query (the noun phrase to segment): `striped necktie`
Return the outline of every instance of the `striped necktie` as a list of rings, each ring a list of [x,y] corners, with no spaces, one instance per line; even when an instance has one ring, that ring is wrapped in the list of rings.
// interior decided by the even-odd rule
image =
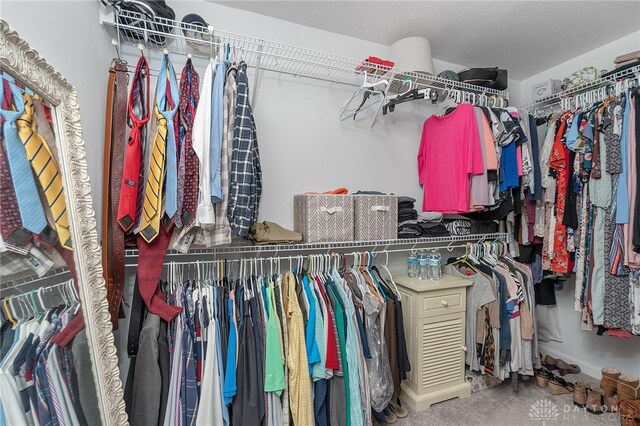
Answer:
[[[0,133],[0,232],[3,238],[5,246],[10,250],[26,255],[28,252],[28,248],[26,248],[31,240],[32,234],[22,227],[22,223],[19,212],[17,200],[10,174],[8,161],[4,146],[4,135]],[[9,110],[12,96],[10,91],[4,93],[2,100],[2,109]],[[0,116],[0,132],[4,121]]]
[[[144,166],[143,155],[144,149],[142,140],[145,127],[150,118],[149,105],[149,67],[145,57],[141,56],[134,71],[132,86],[129,98],[129,109],[128,113],[131,123],[131,129],[126,149],[117,220],[121,227],[125,232],[129,231],[140,218],[140,211],[142,207],[144,198]],[[136,109],[140,109],[140,119],[136,113]],[[146,88],[142,83],[146,79]]]
[[[174,118],[178,109],[178,104],[177,100],[179,99],[178,86],[174,69],[168,55],[164,55],[158,78],[157,97],[157,106],[158,110],[165,119],[166,125],[166,168],[165,197],[165,211],[169,220],[173,220],[177,210],[177,156],[175,126]],[[168,90],[170,93],[170,99],[166,93]]]
[[[160,221],[162,214],[162,185],[165,175],[165,167],[167,127],[167,121],[156,106],[154,112],[157,122],[157,131],[152,149],[148,176],[145,188],[145,196],[141,221],[141,234],[143,238],[147,243],[151,243],[158,235],[160,228]]]
[[[62,178],[60,171],[49,147],[36,129],[33,102],[29,94],[23,93],[24,113],[16,122],[19,135],[34,173],[37,177],[50,209],[61,244],[66,249],[72,250],[71,235]]]
[[[0,113],[5,121],[3,125],[6,152],[14,188],[23,225],[29,231],[38,234],[45,229],[47,223],[34,178],[25,149],[19,137],[15,121],[24,113],[24,102],[19,89],[13,84],[9,84],[15,106],[15,111],[0,109]],[[4,82],[0,86],[0,98],[4,97],[6,86]]]

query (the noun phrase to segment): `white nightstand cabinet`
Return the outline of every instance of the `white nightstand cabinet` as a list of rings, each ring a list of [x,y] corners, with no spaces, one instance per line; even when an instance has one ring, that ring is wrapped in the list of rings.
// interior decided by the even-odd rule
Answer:
[[[473,284],[471,281],[444,275],[440,281],[418,280],[406,276],[394,278],[402,296],[405,332],[408,353],[412,368],[403,382],[401,400],[415,411],[427,408],[432,404],[456,397],[463,397],[471,395],[471,385],[465,381],[465,323],[466,287]]]

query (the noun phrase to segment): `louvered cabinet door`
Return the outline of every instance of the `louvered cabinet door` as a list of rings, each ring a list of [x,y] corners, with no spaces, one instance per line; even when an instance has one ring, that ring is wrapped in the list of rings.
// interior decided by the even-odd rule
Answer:
[[[464,347],[465,317],[464,312],[428,318],[419,321],[418,331],[420,336],[418,349],[420,358],[419,363],[420,368],[417,372],[419,376],[418,385],[422,392],[434,392],[449,388],[453,385],[457,385],[464,381],[464,355],[466,348]]]
[[[405,332],[410,361],[412,368],[403,382],[401,398],[411,408],[418,411],[427,408],[432,404],[452,398],[470,396],[471,388],[464,376],[466,288],[473,282],[444,275],[440,281],[423,281],[406,277],[399,277],[396,282],[401,292]]]

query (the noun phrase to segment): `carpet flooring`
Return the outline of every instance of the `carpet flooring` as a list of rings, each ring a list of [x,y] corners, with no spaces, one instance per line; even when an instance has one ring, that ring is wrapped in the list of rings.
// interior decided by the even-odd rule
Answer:
[[[398,420],[394,425],[401,426],[420,426],[487,425],[496,426],[535,425],[546,426],[567,425],[580,426],[585,425],[620,424],[619,415],[615,413],[605,413],[601,415],[593,415],[573,404],[572,394],[556,396],[551,395],[547,388],[539,388],[533,378],[526,381],[520,381],[518,392],[514,392],[509,381],[500,386],[472,393],[470,397],[445,401],[434,405],[425,410],[418,412],[410,411],[408,417]],[[586,381],[593,387],[598,387],[598,380],[582,374],[565,376],[568,381]]]

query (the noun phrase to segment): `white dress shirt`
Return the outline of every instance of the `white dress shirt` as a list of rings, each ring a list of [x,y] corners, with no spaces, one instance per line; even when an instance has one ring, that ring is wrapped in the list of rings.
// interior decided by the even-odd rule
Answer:
[[[210,161],[211,114],[212,100],[212,93],[215,62],[210,62],[205,71],[200,97],[193,124],[192,139],[193,148],[199,160],[199,189],[198,204],[196,214],[196,224],[202,228],[211,228],[215,223],[215,214],[211,196]]]

